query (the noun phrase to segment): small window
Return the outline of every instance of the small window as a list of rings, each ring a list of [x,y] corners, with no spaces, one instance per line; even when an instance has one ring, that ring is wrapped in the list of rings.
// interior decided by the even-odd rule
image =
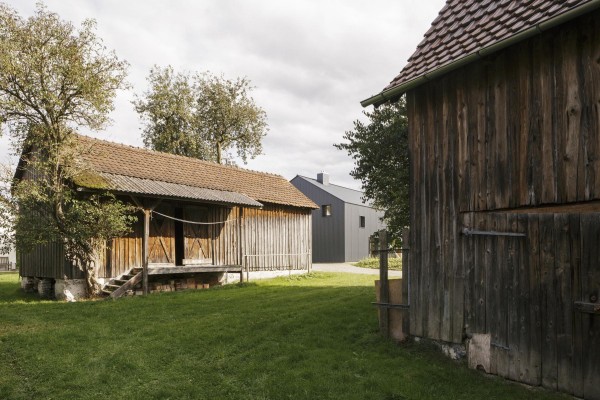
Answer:
[[[360,216],[359,219],[359,227],[361,228],[365,228],[366,222],[365,216]]]
[[[327,217],[332,215],[331,212],[331,205],[322,205],[321,207],[322,211],[322,215],[323,217]]]

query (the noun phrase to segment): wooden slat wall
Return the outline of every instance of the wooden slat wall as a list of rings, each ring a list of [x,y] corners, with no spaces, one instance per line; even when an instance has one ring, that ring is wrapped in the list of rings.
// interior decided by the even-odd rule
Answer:
[[[132,232],[126,236],[112,240],[109,246],[105,247],[104,251],[102,251],[97,263],[99,267],[98,272],[98,277],[106,278],[115,277],[125,273],[134,267],[140,267],[143,265],[142,254],[143,218],[138,216],[138,221],[132,227]]]
[[[26,253],[21,251],[17,251],[17,260],[19,268],[19,276],[28,276],[44,278],[63,279],[65,276],[70,279],[83,279],[85,274],[75,266],[65,260],[64,249],[60,243],[53,243],[45,245],[40,245],[31,251]]]
[[[594,302],[600,288],[600,213],[576,214],[553,214],[469,213],[462,216],[464,223],[472,223],[480,229],[525,233],[526,237],[473,236],[463,239],[465,253],[472,254],[466,259],[465,292],[465,328],[467,333],[490,333],[492,341],[491,372],[515,380],[546,387],[587,398],[600,398],[600,366],[600,316],[578,312],[574,307],[575,301]],[[485,260],[482,264],[472,260]]]
[[[600,200],[600,61],[600,10],[444,76],[407,93],[410,137],[411,175],[411,227],[410,234],[411,295],[410,334],[455,343],[463,342],[464,333],[490,333],[492,337],[492,372],[516,380],[545,386],[588,398],[600,398],[600,317],[574,311],[573,301],[589,301],[600,289],[600,209],[588,208],[588,213],[576,213],[559,207],[567,203]],[[527,233],[527,237],[464,236],[459,233],[464,228]],[[511,209],[556,204],[552,212],[511,213]]]
[[[210,225],[208,228],[212,239],[212,257],[214,265],[241,265],[239,254],[239,249],[238,245],[239,239],[238,225],[240,221],[239,216],[240,210],[239,206],[234,208],[211,208],[209,211],[209,222],[225,222],[221,224]]]
[[[548,32],[422,86],[408,94],[414,172],[429,194],[439,201],[438,194],[449,198],[438,185],[442,177],[445,187],[451,183],[460,195],[454,204],[461,212],[599,200],[600,197],[600,145],[600,62],[600,12],[568,25],[564,30]]]
[[[305,269],[309,268],[311,261],[311,210],[306,210],[287,207],[266,205],[263,209],[244,209],[242,230],[243,240],[243,253],[250,256],[245,258],[250,271],[260,271],[290,269]],[[296,256],[286,256],[280,254],[303,254]]]

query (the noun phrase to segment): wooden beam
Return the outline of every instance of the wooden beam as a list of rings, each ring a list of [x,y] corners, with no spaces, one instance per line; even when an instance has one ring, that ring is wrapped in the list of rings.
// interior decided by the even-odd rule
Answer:
[[[243,237],[244,233],[242,223],[243,213],[243,209],[242,207],[238,207],[238,225],[237,223],[238,229],[238,261],[240,265],[243,265]],[[240,270],[240,283],[243,283],[244,279],[243,278],[243,272],[244,271]]]
[[[172,266],[156,267],[152,267],[148,269],[148,274],[151,275],[179,274],[190,273],[215,272],[241,272],[243,268],[239,265],[221,265],[217,266],[213,265],[208,266],[206,265],[197,265],[193,266],[187,265],[189,266]]]
[[[148,209],[144,209],[144,232],[142,244],[143,274],[143,294],[147,295],[149,291],[148,282],[148,274],[149,252],[149,235],[150,221],[150,217],[152,210]]]

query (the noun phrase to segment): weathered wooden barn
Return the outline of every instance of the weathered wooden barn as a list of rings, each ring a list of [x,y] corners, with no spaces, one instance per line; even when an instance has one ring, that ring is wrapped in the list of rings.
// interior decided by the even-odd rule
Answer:
[[[139,218],[129,236],[113,239],[97,257],[97,275],[119,294],[138,285],[142,279],[141,271],[146,257],[150,289],[162,289],[165,285],[178,286],[213,284],[227,273],[237,273],[240,279],[261,271],[292,270],[309,270],[311,266],[311,210],[317,206],[301,193],[283,177],[265,173],[137,148],[87,137],[79,135],[77,142],[82,158],[91,169],[95,177],[78,182],[81,190],[97,190],[86,186],[85,182],[95,182],[91,186],[109,190],[120,198],[140,207]],[[66,259],[59,245],[46,245],[28,253],[17,252],[20,275],[31,282],[35,277],[49,286],[83,278],[83,274]],[[16,179],[28,179],[27,165],[21,163],[16,175]]]
[[[362,102],[363,106],[384,104],[406,94],[408,109],[411,171],[410,287],[410,334],[454,344],[466,343],[479,344],[485,370],[517,381],[543,386],[589,399],[600,399],[600,1],[575,0],[501,1],[449,0],[400,74],[382,92]]]

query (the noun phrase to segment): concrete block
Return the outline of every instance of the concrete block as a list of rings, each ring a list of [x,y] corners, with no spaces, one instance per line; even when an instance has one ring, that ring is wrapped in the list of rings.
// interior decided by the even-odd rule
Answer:
[[[83,279],[57,279],[55,285],[55,295],[57,300],[76,301],[84,298],[87,296],[86,285],[86,281]]]
[[[473,334],[471,339],[468,342],[467,348],[468,356],[468,367],[474,369],[481,369],[488,373],[490,372],[491,344],[491,334]]]

